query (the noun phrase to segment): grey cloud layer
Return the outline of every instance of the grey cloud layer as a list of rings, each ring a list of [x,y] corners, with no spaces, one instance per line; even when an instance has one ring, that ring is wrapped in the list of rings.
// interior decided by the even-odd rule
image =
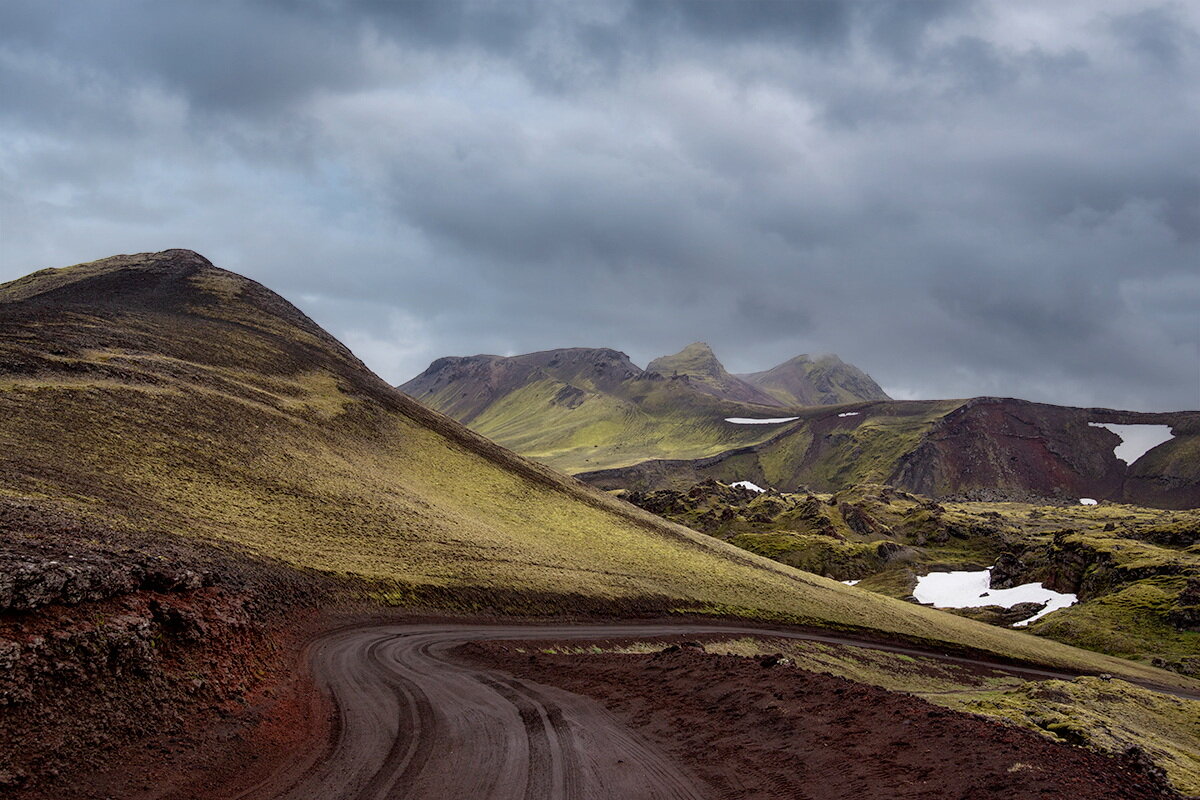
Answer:
[[[503,3],[287,1],[22,3],[0,6],[0,278],[119,252],[189,246],[288,295],[347,342],[384,376],[399,383],[440,355],[586,345],[618,347],[642,362],[696,339],[708,340],[734,371],[760,369],[804,351],[837,351],[901,396],[1013,395],[1061,403],[1160,409],[1200,406],[1200,13],[1190,4],[1125,2],[753,2]]]

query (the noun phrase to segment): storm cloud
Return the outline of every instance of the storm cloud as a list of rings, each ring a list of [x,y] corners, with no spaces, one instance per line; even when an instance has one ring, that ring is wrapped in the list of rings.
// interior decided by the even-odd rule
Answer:
[[[1057,403],[1162,410],[1200,407],[1200,12],[1196,4],[1082,0],[722,2],[387,2],[320,0],[214,0],[202,3],[9,1],[0,6],[0,279],[113,254],[187,246],[284,294],[342,339],[386,379],[401,383],[441,355],[599,345],[625,350],[640,363],[699,339],[709,342],[733,372],[762,369],[803,352],[834,352],[865,369],[896,397],[1014,396]]]

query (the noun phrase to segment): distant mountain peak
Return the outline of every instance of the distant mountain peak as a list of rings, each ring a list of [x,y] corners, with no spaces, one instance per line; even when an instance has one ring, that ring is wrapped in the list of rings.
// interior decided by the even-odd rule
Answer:
[[[780,404],[771,396],[727,372],[709,345],[704,342],[694,342],[675,354],[654,359],[647,367],[647,372],[660,374],[667,377],[686,376],[693,387],[697,390],[726,400],[772,406]]]
[[[709,345],[704,342],[694,342],[673,355],[667,355],[656,358],[648,364],[647,371],[665,375],[697,373],[718,374],[725,371],[723,366]]]
[[[870,376],[855,366],[847,363],[835,354],[824,354],[813,357],[807,354],[802,354],[766,371],[739,375],[738,378],[770,395],[777,403],[788,406],[831,405],[862,401],[886,400],[891,399]]]

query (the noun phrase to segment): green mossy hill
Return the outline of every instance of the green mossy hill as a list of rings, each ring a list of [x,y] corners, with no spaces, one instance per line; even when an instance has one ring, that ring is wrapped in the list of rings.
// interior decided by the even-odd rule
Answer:
[[[1163,530],[1195,529],[1198,520],[1193,511],[1188,521],[1147,525],[1149,537],[1128,521],[1083,529],[1068,529],[1034,539],[1000,557],[992,578],[999,587],[1037,581],[1060,591],[1076,593],[1082,602],[1033,623],[1032,631],[1065,642],[1126,657],[1139,657],[1186,674],[1200,676],[1200,554],[1142,541]]]
[[[423,373],[399,387],[404,393],[460,421],[511,450],[571,473],[626,467],[651,459],[706,459],[769,441],[786,429],[787,425],[741,425],[725,422],[728,417],[780,418],[809,412],[780,408],[780,401],[729,374],[707,347],[699,342],[679,354],[654,360],[646,371],[635,366],[624,353],[604,348],[572,348],[505,357],[487,355],[439,358]],[[836,395],[822,396],[817,402],[834,402]]]
[[[643,508],[763,556],[841,581],[856,579],[858,587],[899,598],[910,597],[918,576],[934,571],[992,569],[992,585],[998,588],[1040,582],[1055,590],[1078,594],[1080,604],[1050,614],[1029,627],[1033,633],[1101,652],[1138,659],[1190,675],[1200,675],[1200,553],[1193,552],[1200,512],[1158,510],[1107,504],[1095,506],[969,502],[941,503],[886,486],[862,485],[833,494],[759,493],[709,480],[686,489],[623,493],[625,498]],[[985,607],[955,613],[1004,627],[1032,615]]]
[[[836,405],[871,400],[886,400],[891,399],[870,376],[853,365],[847,364],[835,355],[829,354],[812,359],[807,355],[798,356],[767,371],[735,376],[765,392],[785,406]]]
[[[778,410],[729,402],[696,390],[687,378],[670,378],[635,367],[622,352],[599,348],[572,348],[511,357],[483,356],[438,359],[424,373],[399,387],[404,393],[451,416],[506,447],[562,470],[575,472],[630,465],[648,458],[703,458],[763,441],[778,432],[776,426],[732,425],[723,418],[737,415],[778,416]]]
[[[640,377],[643,373],[624,353],[604,348],[572,348],[510,357],[487,355],[439,358],[425,372],[398,388],[465,424],[471,424],[509,394],[535,384],[552,383],[555,389],[547,405],[575,408],[594,395],[616,393],[624,382]]]
[[[511,453],[387,385],[292,305],[253,281],[222,270],[189,250],[114,258],[32,276],[0,287],[0,494],[13,500],[52,501],[67,512],[152,539],[156,531],[335,576],[354,576],[395,601],[540,613],[603,609],[610,613],[708,611],[850,629],[865,629],[1077,670],[1114,673],[1161,684],[1191,685],[1169,673],[915,606],[796,570],[659,518]]]
[[[981,569],[1021,541],[1019,528],[971,510],[950,509],[929,499],[881,485],[860,485],[836,494],[757,492],[708,480],[681,491],[622,492],[622,497],[645,509],[773,559],[838,580],[873,580],[892,573],[905,576],[903,582],[887,593],[901,598],[910,594],[916,575],[944,565]]]

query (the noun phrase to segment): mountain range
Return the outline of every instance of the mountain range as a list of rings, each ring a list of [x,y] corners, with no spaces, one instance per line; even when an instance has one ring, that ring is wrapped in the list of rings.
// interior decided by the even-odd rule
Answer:
[[[1200,506],[1200,412],[1147,413],[1095,408],[1085,409],[990,397],[959,400],[891,401],[870,376],[834,356],[799,356],[769,370],[745,375],[731,375],[705,343],[694,343],[675,355],[655,359],[643,371],[621,352],[609,349],[570,348],[510,357],[487,355],[437,359],[426,371],[398,388],[505,446],[606,489],[683,489],[698,480],[747,481],[785,491],[835,491],[862,483],[882,483],[936,497],[970,496],[1000,499],[1114,500],[1168,508]],[[1123,440],[1110,425],[1154,425],[1170,431],[1165,441],[1127,463],[1114,453]]]

